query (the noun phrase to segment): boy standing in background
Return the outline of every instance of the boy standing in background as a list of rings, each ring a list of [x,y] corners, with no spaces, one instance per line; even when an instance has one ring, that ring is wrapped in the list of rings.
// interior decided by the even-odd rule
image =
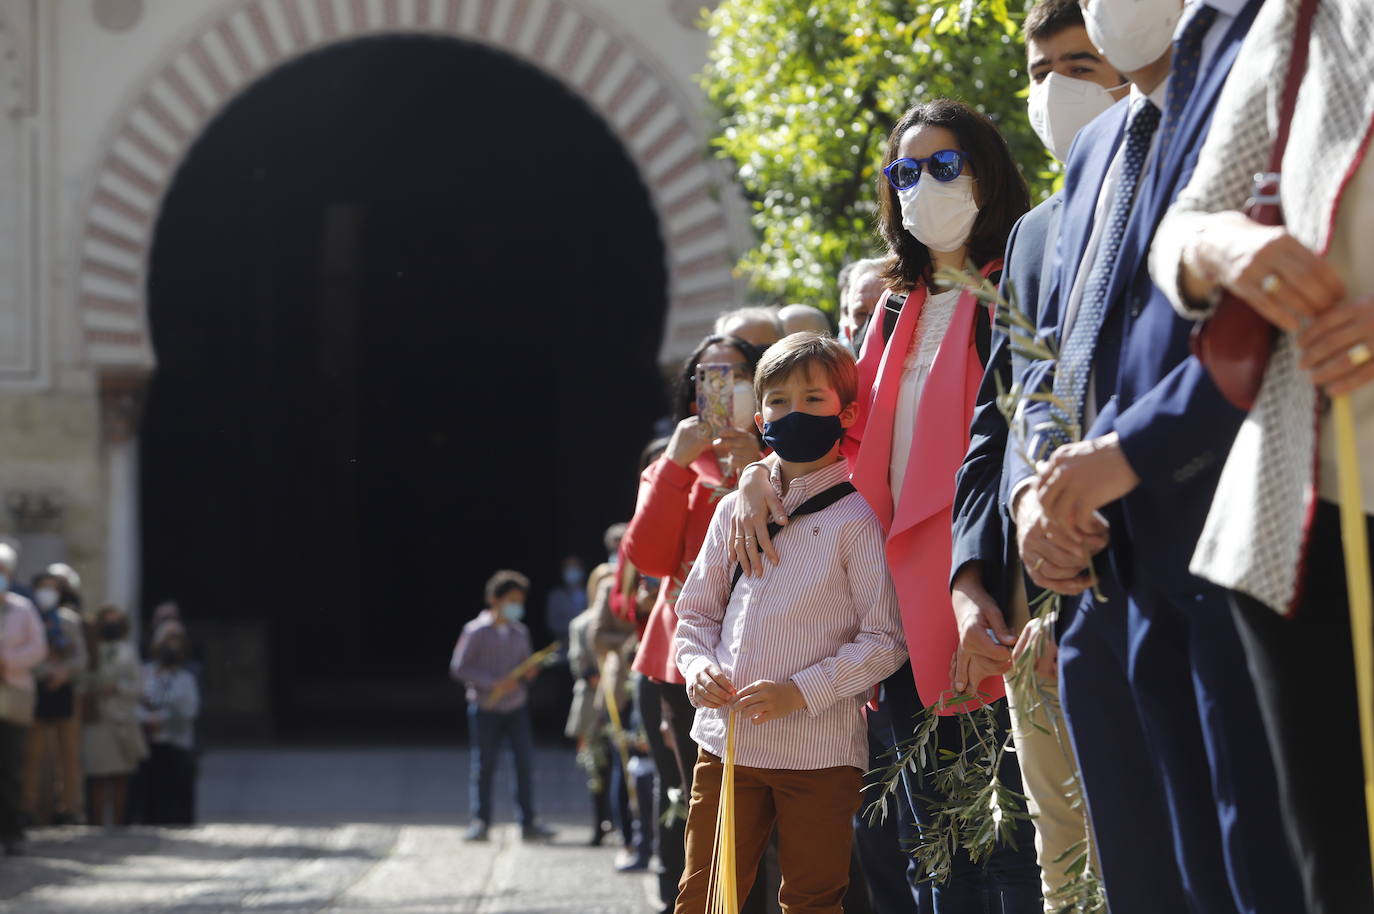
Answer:
[[[469,841],[486,841],[491,820],[491,787],[502,742],[509,741],[515,765],[515,794],[524,840],[549,839],[555,832],[539,823],[534,815],[532,792],[533,743],[526,684],[538,674],[538,666],[519,673],[518,668],[532,654],[529,631],[521,622],[530,581],[518,572],[507,570],[495,572],[485,586],[487,609],[465,625],[453,653],[450,669],[453,679],[465,682],[470,736],[470,806],[474,815],[466,836]]]

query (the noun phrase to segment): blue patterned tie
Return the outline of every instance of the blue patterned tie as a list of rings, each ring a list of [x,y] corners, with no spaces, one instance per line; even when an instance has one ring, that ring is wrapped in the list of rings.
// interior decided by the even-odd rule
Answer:
[[[1161,131],[1159,151],[1161,156],[1168,150],[1196,82],[1201,60],[1201,46],[1204,37],[1216,18],[1218,10],[1204,2],[1195,2],[1188,11],[1187,18],[1174,44],[1165,114]]]
[[[1142,97],[1134,102],[1126,125],[1123,156],[1119,178],[1081,301],[1059,356],[1052,390],[1064,410],[1055,405],[1053,415],[1069,428],[1056,427],[1044,433],[1050,449],[1080,437],[1084,403],[1097,339],[1107,311],[1107,297],[1152,137],[1160,121],[1160,112],[1150,100]]]

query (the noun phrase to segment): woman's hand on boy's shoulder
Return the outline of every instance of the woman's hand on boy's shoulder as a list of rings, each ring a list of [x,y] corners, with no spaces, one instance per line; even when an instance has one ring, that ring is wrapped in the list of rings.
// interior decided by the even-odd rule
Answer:
[[[789,679],[783,682],[759,680],[739,691],[736,701],[740,708],[754,724],[759,724],[772,720],[776,720],[805,709],[806,703],[803,695],[796,683]]]
[[[765,557],[775,565],[780,561],[767,529],[770,519],[784,527],[788,519],[781,501],[770,482],[768,466],[753,464],[741,474],[739,492],[730,521],[730,546],[736,559],[750,577],[761,577],[766,569],[764,562]]]

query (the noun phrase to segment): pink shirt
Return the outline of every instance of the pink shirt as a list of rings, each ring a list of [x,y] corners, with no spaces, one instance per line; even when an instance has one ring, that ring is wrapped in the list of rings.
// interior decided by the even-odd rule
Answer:
[[[781,564],[768,566],[763,578],[742,577],[732,593],[729,588],[735,565],[728,550],[728,523],[737,492],[722,499],[676,605],[679,623],[674,646],[677,665],[689,682],[704,665],[715,662],[740,690],[756,680],[794,681],[806,701],[806,710],[758,725],[741,718],[736,720],[736,762],[749,767],[807,770],[846,765],[866,769],[869,755],[862,708],[873,686],[899,668],[907,658],[895,592],[886,566],[884,529],[862,496],[854,492],[821,511],[797,517],[775,540]],[[807,499],[849,478],[844,460],[793,481],[782,503],[789,513]],[[724,752],[726,709],[698,709],[691,735],[704,749],[718,756]],[[772,483],[780,491],[780,478],[775,468]]]
[[[29,600],[12,593],[5,593],[3,597],[4,606],[0,611],[0,656],[4,664],[4,679],[7,684],[30,691],[36,689],[32,669],[45,659],[48,651],[46,636],[38,612]]]

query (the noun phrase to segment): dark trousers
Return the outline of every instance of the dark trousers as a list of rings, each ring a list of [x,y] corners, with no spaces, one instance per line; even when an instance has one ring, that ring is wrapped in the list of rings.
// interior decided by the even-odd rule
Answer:
[[[869,786],[878,782],[875,772],[886,764],[885,754],[892,744],[893,730],[887,704],[880,701],[878,711],[868,709],[869,771],[865,776],[864,803],[855,819],[855,847],[873,911],[877,914],[920,914],[918,899],[922,893],[929,897],[929,886],[920,882],[915,861],[907,850],[919,837],[905,790],[900,790],[886,800],[886,816],[870,824],[869,815],[875,788]]]
[[[684,864],[685,815],[679,815],[671,825],[664,823],[665,815],[672,805],[668,790],[682,787],[676,753],[668,746],[661,728],[664,721],[662,710],[662,686],[647,676],[638,676],[634,695],[656,770],[656,802],[654,811],[660,871],[658,878],[661,914],[669,914],[674,907]],[[687,795],[684,791],[683,804],[685,809]]]
[[[697,754],[697,747],[690,734],[696,710],[690,703],[685,685],[670,683],[660,683],[661,710],[663,721],[668,724],[671,735],[671,747],[675,754],[676,768],[686,796],[690,794]]]
[[[22,840],[24,836],[21,813],[22,773],[27,728],[0,721],[0,843],[10,844]]]
[[[626,770],[619,752],[612,740],[607,740],[610,760],[614,821],[622,840],[623,847],[633,850],[637,861],[645,864],[653,854],[654,840],[654,776],[650,775],[631,776]],[[631,790],[635,794],[631,803]],[[634,765],[634,755],[630,760]]]
[[[1000,843],[984,862],[974,863],[963,849],[955,853],[950,877],[945,883],[932,886],[929,909],[922,900],[922,911],[930,910],[934,914],[1039,914],[1043,909],[1039,868],[1035,855],[1033,823],[1024,820],[1016,825],[1015,847]],[[909,664],[884,682],[883,699],[891,718],[894,741],[907,739],[913,732],[916,715],[922,707]],[[928,771],[914,774],[908,769],[903,772],[903,781],[918,827],[928,827],[933,819],[931,808],[942,799]],[[955,748],[963,745],[963,733],[957,716],[942,717],[936,729],[939,746]],[[1003,784],[1018,793],[1022,791],[1021,773],[1014,753],[1006,753],[998,773]],[[999,716],[1004,733],[1010,726],[1005,701],[1001,701]]]
[[[1367,826],[1362,790],[1363,774],[1348,599],[1337,508],[1319,500],[1310,536],[1304,596],[1295,614],[1287,619],[1245,595],[1233,594],[1232,606],[1275,764],[1286,833],[1299,868],[1310,914],[1341,914],[1374,911]],[[1366,520],[1374,543],[1374,529]]]
[[[1255,840],[1255,836],[1282,832],[1274,771],[1251,680],[1242,672],[1246,658],[1225,596],[1217,591],[1168,597],[1153,586],[1153,578],[1142,569],[1135,569],[1130,597],[1130,679],[1146,736],[1152,745],[1170,808],[1174,850],[1193,909],[1208,912],[1240,911],[1246,914],[1286,914],[1302,910],[1300,880],[1290,852],[1284,842]]]
[[[474,818],[488,824],[492,821],[491,791],[502,742],[509,742],[515,770],[515,801],[522,826],[529,826],[535,822],[532,794],[533,739],[528,707],[524,706],[508,712],[488,711],[470,703],[468,707],[470,749],[470,806]]]
[[[152,743],[149,748],[149,755],[144,764],[144,781],[145,785],[143,823],[151,825],[191,825],[195,823],[194,794],[196,763],[194,751],[166,743]]]
[[[1102,880],[1112,914],[1153,914],[1189,911],[1174,854],[1171,827],[1156,770],[1128,678],[1128,629],[1125,596],[1109,570],[1099,567],[1099,589],[1107,602],[1098,604],[1090,591],[1061,617],[1059,637],[1060,700],[1078,763],[1085,798],[1094,831]]]

